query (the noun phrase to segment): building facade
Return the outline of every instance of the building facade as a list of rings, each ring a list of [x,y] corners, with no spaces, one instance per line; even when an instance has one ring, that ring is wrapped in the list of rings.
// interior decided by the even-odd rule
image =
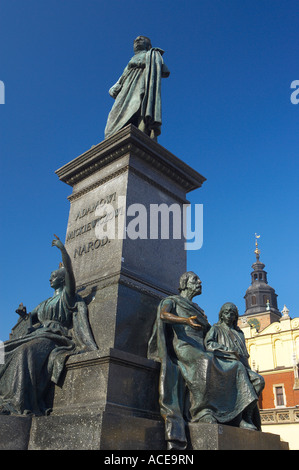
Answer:
[[[259,402],[263,431],[281,435],[282,439],[288,442],[291,450],[299,449],[299,380],[298,376],[299,354],[299,318],[292,319],[286,305],[280,313],[277,304],[277,295],[272,287],[268,285],[267,274],[264,270],[265,266],[260,260],[260,252],[256,242],[256,261],[252,266],[253,270],[251,274],[251,286],[246,290],[245,299],[246,309],[244,314],[240,315],[238,324],[244,333],[248,351],[250,355],[250,366],[265,378],[265,386]]]

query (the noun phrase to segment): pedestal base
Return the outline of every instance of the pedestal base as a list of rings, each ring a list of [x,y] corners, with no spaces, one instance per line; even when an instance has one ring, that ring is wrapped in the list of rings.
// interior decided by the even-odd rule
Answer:
[[[288,450],[288,444],[281,441],[279,435],[250,430],[241,429],[236,427],[217,424],[198,423],[194,424],[189,424],[190,439],[193,450]]]
[[[43,417],[28,417],[0,416],[0,450],[95,450],[118,451],[127,450],[146,451],[166,451],[166,443],[164,439],[164,423],[160,420],[132,416],[119,413],[117,409],[113,411],[107,411],[95,413],[84,412],[73,414],[52,415]],[[282,442],[279,435],[241,429],[229,426],[214,424],[189,424],[190,439],[189,452],[201,450],[289,450],[287,442]]]
[[[28,449],[37,450],[161,450],[166,449],[166,443],[164,437],[164,423],[160,415],[158,401],[158,394],[159,364],[139,356],[115,349],[108,349],[104,352],[96,351],[75,356],[71,356],[66,363],[65,372],[58,386],[54,387],[53,412],[50,416],[33,418]]]
[[[30,437],[30,433],[32,417],[20,416],[0,415],[0,450],[27,450]]]
[[[48,405],[53,407],[53,413],[49,416],[34,417],[26,416],[12,416],[0,415],[0,450],[104,450],[108,451],[135,450],[166,451],[164,423],[160,415],[158,399],[159,363],[117,349],[109,348],[105,352],[95,351],[70,357],[66,363],[65,370],[58,385],[50,389]],[[188,450],[277,450],[288,449],[288,444],[281,442],[279,435],[247,430],[219,424],[190,423],[188,427],[189,442]]]
[[[28,450],[111,450],[115,451],[120,450],[162,450],[166,449],[166,444],[164,438],[164,426],[162,421],[154,420],[132,416],[128,416],[113,412],[106,412],[91,414],[56,415],[34,418],[32,424]]]

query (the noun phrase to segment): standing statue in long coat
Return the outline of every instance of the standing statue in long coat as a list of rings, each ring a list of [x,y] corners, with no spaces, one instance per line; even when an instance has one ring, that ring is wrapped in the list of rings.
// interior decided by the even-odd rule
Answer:
[[[105,130],[105,138],[110,136],[130,123],[131,123],[155,140],[161,132],[162,117],[161,108],[161,77],[168,77],[170,73],[163,61],[162,56],[164,52],[161,48],[152,48],[150,39],[144,36],[138,36],[134,42],[134,55],[129,62],[117,83],[110,88],[109,94],[116,100],[109,114]]]
[[[70,258],[63,244],[57,236],[51,244],[61,250],[63,267],[53,272],[50,277],[50,284],[54,291],[53,296],[42,302],[29,314],[33,324],[39,323],[38,327],[30,328],[28,333],[22,337],[4,342],[4,364],[0,364],[0,414],[30,414],[39,415],[48,414],[50,410],[46,400],[47,393],[51,382],[58,383],[66,360],[69,355],[97,349],[89,324],[86,305],[84,301],[76,292],[76,286]]]

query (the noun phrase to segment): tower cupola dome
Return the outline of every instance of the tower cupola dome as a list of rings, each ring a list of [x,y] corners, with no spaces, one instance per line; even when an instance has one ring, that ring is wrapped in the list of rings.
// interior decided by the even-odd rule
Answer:
[[[257,240],[260,236],[256,235],[255,248],[256,261],[252,265],[251,280],[251,284],[247,290],[245,296],[246,310],[244,316],[249,317],[256,316],[263,313],[274,314],[275,318],[275,321],[282,316],[278,309],[277,302],[277,295],[273,287],[268,284],[267,276],[267,272],[264,270],[265,266],[260,260],[260,252]]]

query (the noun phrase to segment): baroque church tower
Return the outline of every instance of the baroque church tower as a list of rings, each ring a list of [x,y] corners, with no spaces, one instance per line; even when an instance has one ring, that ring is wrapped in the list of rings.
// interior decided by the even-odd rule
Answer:
[[[260,260],[260,252],[257,240],[260,236],[256,235],[255,248],[256,261],[252,265],[253,270],[251,273],[251,284],[247,290],[245,296],[246,310],[244,315],[240,316],[239,325],[241,327],[248,323],[259,331],[261,331],[271,323],[279,321],[281,317],[281,313],[278,309],[277,302],[277,295],[274,289],[268,284],[266,271],[264,271],[265,265]]]

